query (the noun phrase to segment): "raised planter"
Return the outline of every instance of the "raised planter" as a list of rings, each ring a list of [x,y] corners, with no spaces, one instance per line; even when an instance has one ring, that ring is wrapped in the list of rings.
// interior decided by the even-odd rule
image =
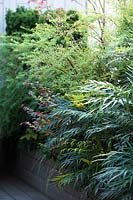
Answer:
[[[51,161],[41,162],[41,155],[40,157],[39,153],[31,152],[28,153],[20,152],[18,156],[16,168],[17,177],[18,176],[26,182],[31,185],[38,190],[46,195],[52,200],[77,200],[81,199],[79,193],[74,191],[72,188],[70,188],[63,190],[59,190],[59,188],[53,184],[49,182],[50,179],[52,175],[57,173],[57,172],[54,167],[54,163]]]

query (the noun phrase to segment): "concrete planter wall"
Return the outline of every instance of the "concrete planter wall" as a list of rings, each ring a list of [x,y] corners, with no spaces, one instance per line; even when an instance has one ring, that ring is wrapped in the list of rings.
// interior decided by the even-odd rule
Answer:
[[[51,183],[49,183],[49,180],[52,175],[52,174],[56,174],[57,172],[54,168],[54,164],[52,161],[42,162],[40,160],[41,157],[40,157],[39,153],[32,152],[28,153],[25,153],[21,152],[18,157],[17,162],[16,170],[17,176],[22,179],[26,182],[46,195],[52,200],[78,200],[80,199],[80,195],[72,189],[59,190],[56,186]]]

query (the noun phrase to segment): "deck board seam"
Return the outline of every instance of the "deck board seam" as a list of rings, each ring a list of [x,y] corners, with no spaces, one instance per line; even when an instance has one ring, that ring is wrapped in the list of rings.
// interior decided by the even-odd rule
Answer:
[[[5,194],[6,194],[14,200],[18,200],[15,198],[7,191],[2,187],[1,188]]]

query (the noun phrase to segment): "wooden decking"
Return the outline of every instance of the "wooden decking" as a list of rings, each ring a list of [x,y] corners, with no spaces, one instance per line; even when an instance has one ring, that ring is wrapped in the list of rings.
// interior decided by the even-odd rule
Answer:
[[[50,199],[44,196],[33,188],[26,184],[22,181],[14,177],[5,175],[1,175],[3,176],[0,176],[0,200],[50,200]]]

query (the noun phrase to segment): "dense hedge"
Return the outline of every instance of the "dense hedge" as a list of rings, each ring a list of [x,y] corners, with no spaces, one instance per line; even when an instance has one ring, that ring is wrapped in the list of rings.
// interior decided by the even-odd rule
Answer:
[[[15,33],[16,32],[22,32],[20,33],[26,32],[30,32],[31,29],[34,28],[39,19],[39,14],[37,10],[35,10],[27,9],[23,7],[19,7],[15,10],[17,11],[8,10],[6,14],[6,29],[7,35],[11,35]]]

